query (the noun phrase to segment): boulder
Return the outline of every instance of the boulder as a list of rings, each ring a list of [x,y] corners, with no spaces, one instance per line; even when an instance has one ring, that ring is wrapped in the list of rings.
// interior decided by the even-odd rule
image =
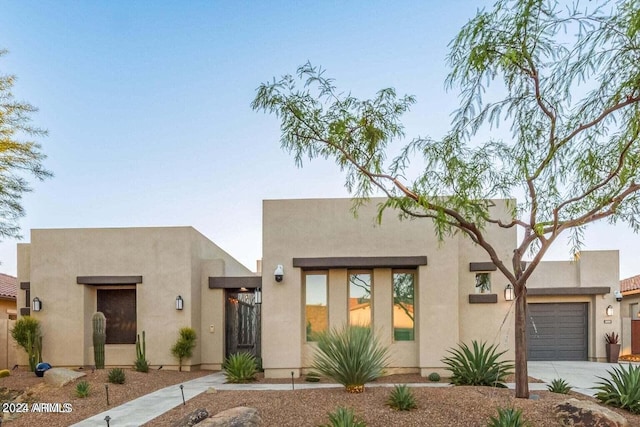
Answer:
[[[57,387],[61,387],[68,383],[86,375],[85,373],[78,372],[70,369],[64,368],[52,368],[44,371],[44,379],[47,384]]]
[[[262,420],[259,415],[257,409],[249,407],[237,407],[219,413],[203,421],[199,426],[205,427],[253,427],[262,425]]]
[[[588,401],[584,401],[572,398],[556,404],[553,410],[562,426],[587,427],[628,427],[629,423],[623,416],[594,402]]]
[[[191,427],[199,423],[209,417],[209,412],[205,409],[197,409],[176,422],[171,423],[171,427]]]

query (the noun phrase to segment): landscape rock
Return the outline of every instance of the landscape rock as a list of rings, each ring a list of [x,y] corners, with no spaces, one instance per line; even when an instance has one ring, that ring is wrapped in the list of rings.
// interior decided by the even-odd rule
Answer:
[[[206,427],[253,427],[262,425],[262,420],[258,413],[257,409],[249,407],[237,407],[219,413],[206,420],[199,424],[199,426]]]
[[[601,406],[594,402],[588,401],[584,401],[572,398],[559,403],[554,408],[554,412],[562,426],[585,427],[628,427],[629,423],[623,416],[607,408]]]
[[[65,368],[52,368],[44,371],[44,379],[47,384],[57,387],[61,387],[87,374],[79,372],[69,369]]]
[[[208,410],[200,408],[192,412],[181,419],[175,422],[171,423],[171,427],[190,427],[198,424],[209,417]]]

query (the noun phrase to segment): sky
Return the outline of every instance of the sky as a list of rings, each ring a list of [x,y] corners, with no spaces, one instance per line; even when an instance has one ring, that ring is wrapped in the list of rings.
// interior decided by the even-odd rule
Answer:
[[[6,0],[0,3],[0,47],[10,51],[0,59],[0,73],[17,75],[13,95],[40,108],[32,123],[49,131],[48,136],[39,140],[47,157],[44,165],[55,174],[53,179],[33,183],[34,191],[23,198],[26,215],[20,222],[23,240],[7,239],[0,244],[0,271],[16,275],[16,242],[28,242],[30,229],[53,228],[167,226],[191,225],[252,270],[261,256],[262,199],[349,197],[342,174],[332,161],[318,160],[296,167],[291,156],[281,150],[278,118],[253,111],[250,106],[259,84],[294,72],[307,61],[325,68],[340,89],[368,99],[380,89],[393,86],[399,94],[415,94],[417,102],[403,120],[407,138],[444,135],[458,102],[457,93],[445,91],[447,45],[463,24],[490,1],[269,1],[88,1]],[[623,225],[595,224],[587,229],[584,250],[620,249],[620,278],[640,274],[636,253],[640,238]],[[569,260],[572,254],[562,242],[550,251],[546,259]]]

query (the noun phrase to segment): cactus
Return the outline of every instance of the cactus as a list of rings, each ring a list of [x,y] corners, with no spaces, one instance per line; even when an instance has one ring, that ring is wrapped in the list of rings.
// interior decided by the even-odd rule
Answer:
[[[136,345],[136,359],[134,363],[134,369],[139,372],[148,372],[149,368],[148,360],[147,362],[146,357],[146,349],[145,330],[142,333],[142,341],[140,341],[140,336],[141,335],[137,334]]]
[[[105,355],[104,351],[106,339],[106,335],[105,331],[106,327],[106,319],[103,313],[97,312],[92,316],[93,332],[94,358],[96,369],[104,369],[105,359]]]

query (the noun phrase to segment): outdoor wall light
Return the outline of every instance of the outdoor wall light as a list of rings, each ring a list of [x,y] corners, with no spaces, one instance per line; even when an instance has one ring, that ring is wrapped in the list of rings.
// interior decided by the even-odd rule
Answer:
[[[275,280],[278,282],[282,282],[284,274],[284,272],[283,265],[277,265],[277,266],[274,272]]]
[[[262,295],[261,290],[260,288],[256,288],[254,292],[254,300],[255,304],[261,304],[262,302]]]
[[[614,306],[610,305],[606,308],[606,315],[609,316],[613,316],[613,307]]]
[[[184,301],[180,295],[179,294],[176,298],[175,303],[176,310],[183,310],[184,302]]]
[[[504,297],[506,301],[513,301],[515,296],[514,290],[511,284],[507,284],[507,285],[504,291]]]
[[[38,312],[41,311],[42,307],[42,301],[37,297],[35,297],[32,302],[32,308],[34,312]]]

